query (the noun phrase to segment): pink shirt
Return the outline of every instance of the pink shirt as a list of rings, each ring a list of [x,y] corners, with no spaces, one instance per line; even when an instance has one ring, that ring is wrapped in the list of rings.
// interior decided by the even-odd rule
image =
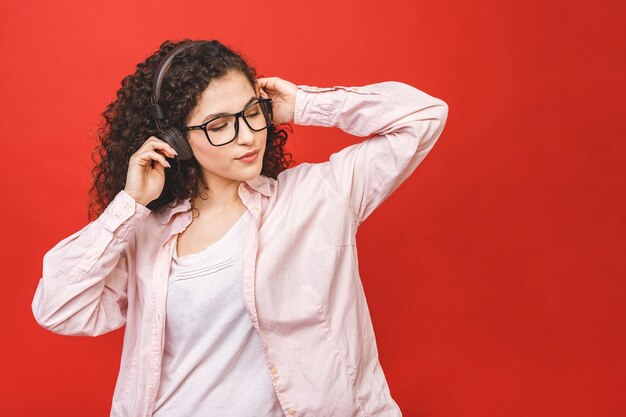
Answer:
[[[246,311],[259,336],[270,379],[286,416],[327,417],[402,416],[390,393],[378,356],[374,332],[359,275],[355,237],[360,224],[402,184],[428,154],[443,131],[449,109],[445,102],[409,85],[390,81],[358,87],[337,86],[322,88],[300,85],[296,95],[294,124],[333,127],[359,137],[373,136],[335,153],[325,163],[304,163],[280,173],[276,180],[261,175],[240,184],[238,193],[255,222],[244,244],[242,287]],[[146,417],[152,414],[159,383],[163,350],[169,268],[178,236],[192,221],[189,199],[153,213],[121,190],[100,217],[53,247],[43,257],[43,272],[32,302],[33,315],[41,326],[57,334],[97,336],[126,325],[120,369],[112,400],[111,417]]]

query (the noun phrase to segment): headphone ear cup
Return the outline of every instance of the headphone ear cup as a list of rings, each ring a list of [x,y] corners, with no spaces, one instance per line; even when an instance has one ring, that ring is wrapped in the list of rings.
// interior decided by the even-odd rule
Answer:
[[[169,144],[178,153],[177,158],[179,160],[189,160],[193,158],[193,153],[185,135],[179,129],[170,127],[172,128],[167,128],[160,132],[156,136]]]

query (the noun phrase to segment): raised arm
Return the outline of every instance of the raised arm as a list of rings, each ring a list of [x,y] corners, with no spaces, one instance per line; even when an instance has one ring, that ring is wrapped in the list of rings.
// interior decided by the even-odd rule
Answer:
[[[100,216],[77,232],[59,242],[43,256],[43,272],[38,284],[32,303],[32,311],[37,322],[43,327],[55,333],[66,335],[96,336],[122,327],[126,322],[128,273],[127,248],[136,229],[149,214],[151,210],[139,204],[128,194],[122,190],[115,197]]]
[[[395,81],[389,81],[358,87],[337,86],[324,88],[299,85],[296,95],[294,123],[301,125],[337,127],[352,135],[364,137],[374,134],[371,138],[343,149],[331,155],[328,161],[317,165],[328,185],[347,203],[361,223],[401,185],[413,172],[432,148],[441,134],[447,120],[448,106],[444,101],[407,84]]]

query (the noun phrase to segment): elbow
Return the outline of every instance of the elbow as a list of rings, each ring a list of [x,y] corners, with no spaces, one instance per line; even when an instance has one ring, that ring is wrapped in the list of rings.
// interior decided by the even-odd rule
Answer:
[[[86,336],[95,337],[104,334],[121,327],[126,324],[126,313],[117,306],[114,306],[111,311],[107,311],[101,303],[97,303],[95,308],[84,307],[79,310],[74,309],[70,310],[63,307],[66,303],[52,302],[44,296],[43,285],[41,281],[31,304],[33,316],[38,325],[47,330],[53,333],[66,336]]]
[[[64,317],[65,310],[56,302],[52,302],[45,290],[44,279],[42,278],[39,283],[31,305],[32,314],[37,324],[41,327],[53,333],[61,335],[76,335],[85,333],[78,333],[67,325],[73,321],[72,317]]]
[[[447,103],[443,101],[442,100],[441,109],[441,114],[440,118],[442,127],[445,126],[448,116],[449,107]]]
[[[433,129],[432,136],[435,141],[439,138],[446,124],[448,116],[448,104],[442,100],[438,99],[437,98],[438,102],[436,108],[436,113],[434,117]]]
[[[97,329],[77,322],[71,319],[60,319],[57,314],[46,313],[39,310],[37,306],[33,305],[33,315],[38,325],[43,328],[55,334],[66,336],[87,336],[96,337],[109,331],[109,329]]]
[[[66,323],[63,321],[58,319],[58,315],[45,306],[43,294],[43,283],[40,281],[39,287],[38,287],[31,305],[33,316],[37,324],[41,327],[51,332],[59,334],[64,334],[64,330]]]
[[[443,128],[445,125],[447,121],[448,116],[449,108],[448,104],[444,101],[440,99],[437,99],[436,109],[437,115],[436,113],[436,118],[438,121],[439,126],[439,130],[443,130]]]
[[[32,309],[35,320],[38,325],[43,328],[53,333],[60,334],[65,334],[64,331],[65,323],[56,321],[53,315],[47,314],[43,312],[40,306],[33,304]]]
[[[447,121],[448,109],[448,104],[437,98],[436,102],[428,108],[428,116],[426,120],[421,120],[415,123],[413,136],[419,139],[414,154],[423,159],[431,150],[435,145],[441,135]]]
[[[41,278],[36,289],[33,299],[31,303],[31,309],[36,322],[40,326],[46,329],[51,330],[52,326],[51,325],[50,315],[45,312],[43,300],[44,300],[44,285],[43,278]]]

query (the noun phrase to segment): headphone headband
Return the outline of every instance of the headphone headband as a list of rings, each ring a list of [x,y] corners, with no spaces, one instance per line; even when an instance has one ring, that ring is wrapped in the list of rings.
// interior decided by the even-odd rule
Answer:
[[[178,54],[191,47],[197,44],[205,43],[207,41],[190,41],[177,46],[168,52],[161,61],[155,71],[155,75],[153,79],[153,96],[150,98],[153,105],[153,115],[155,118],[156,124],[159,131],[163,130],[160,120],[164,118],[164,113],[158,102],[160,94],[161,87],[163,80],[167,74],[174,58]]]

